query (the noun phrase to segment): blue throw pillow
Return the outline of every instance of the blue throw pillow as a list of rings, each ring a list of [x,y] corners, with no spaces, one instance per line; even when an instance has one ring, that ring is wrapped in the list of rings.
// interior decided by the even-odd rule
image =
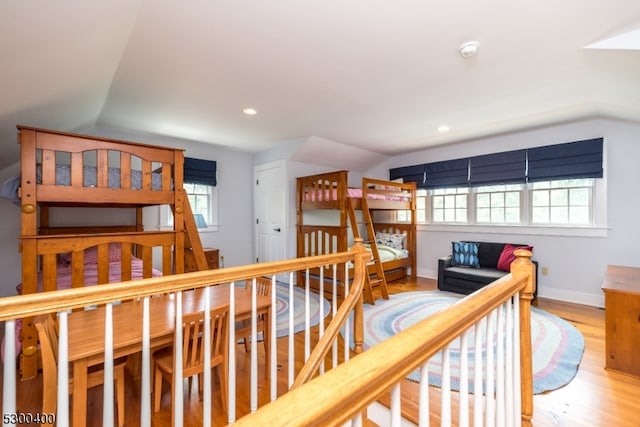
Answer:
[[[478,244],[474,242],[452,242],[452,257],[451,266],[461,266],[479,268]]]

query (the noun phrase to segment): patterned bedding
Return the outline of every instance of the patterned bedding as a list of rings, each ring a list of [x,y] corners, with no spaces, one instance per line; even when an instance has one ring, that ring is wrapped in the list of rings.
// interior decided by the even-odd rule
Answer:
[[[323,197],[319,201],[323,201],[338,200],[337,189],[327,189],[320,192],[306,192],[304,195],[304,201],[318,201],[317,197],[316,194],[318,195],[322,194]],[[368,199],[402,201],[406,201],[410,199],[411,195],[407,193],[390,194],[368,193]],[[347,196],[351,198],[362,198],[362,188],[347,188]]]

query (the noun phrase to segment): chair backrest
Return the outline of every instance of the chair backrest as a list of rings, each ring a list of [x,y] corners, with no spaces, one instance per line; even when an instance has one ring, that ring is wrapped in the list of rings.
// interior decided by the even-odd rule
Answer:
[[[199,312],[197,313],[187,314],[183,316],[183,340],[182,344],[178,343],[173,348],[178,349],[182,345],[183,371],[183,376],[186,378],[204,371],[205,342],[204,337],[204,324],[205,312]],[[211,367],[222,364],[226,357],[228,349],[228,306],[224,306],[210,311],[210,341]]]
[[[43,412],[47,413],[51,412],[55,412],[57,403],[57,366],[58,344],[58,327],[56,319],[51,315],[36,318],[35,325],[37,331],[40,344],[40,348],[43,376]]]
[[[268,278],[264,277],[256,277],[256,293],[259,295],[271,296],[272,284],[272,280]],[[251,290],[253,279],[247,279],[245,283],[245,289]]]

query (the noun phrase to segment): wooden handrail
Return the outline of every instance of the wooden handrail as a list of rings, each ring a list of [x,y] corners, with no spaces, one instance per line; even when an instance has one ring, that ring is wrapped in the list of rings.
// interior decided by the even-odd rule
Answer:
[[[241,426],[270,425],[305,426],[341,426],[373,402],[383,393],[399,382],[446,346],[461,333],[472,326],[498,306],[517,293],[521,293],[521,308],[530,302],[529,298],[533,292],[533,266],[530,260],[531,252],[519,250],[515,254],[519,257],[510,274],[459,301],[447,309],[433,315],[388,339],[322,375],[292,390],[277,400],[238,420],[234,425]],[[524,366],[522,372],[522,425],[529,425],[533,408],[527,408],[525,394],[532,395],[531,383],[524,378],[530,374]],[[521,328],[521,351],[531,351],[529,323],[525,323]],[[522,354],[522,363],[530,363],[531,355]],[[521,319],[529,315],[529,309],[521,313]]]
[[[371,259],[371,255],[362,245],[358,245],[353,249],[359,253],[355,259],[354,278],[347,297],[339,307],[336,313],[327,327],[324,334],[314,348],[307,361],[299,373],[290,389],[296,388],[309,381],[317,371],[326,356],[331,349],[333,344],[349,316],[352,310],[354,313],[354,351],[357,355],[362,352],[363,336],[363,309],[362,292],[365,281],[366,263]],[[357,239],[361,242],[363,239]]]
[[[114,301],[131,299],[219,284],[242,281],[249,277],[254,277],[323,266],[336,263],[344,263],[355,260],[357,252],[343,252],[334,254],[234,267],[143,279],[125,282],[39,293],[11,296],[0,298],[0,321],[22,318],[106,303]]]

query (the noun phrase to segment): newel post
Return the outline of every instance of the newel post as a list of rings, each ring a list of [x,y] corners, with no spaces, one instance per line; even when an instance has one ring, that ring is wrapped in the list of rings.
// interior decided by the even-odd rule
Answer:
[[[364,329],[363,300],[362,298],[363,286],[360,286],[360,297],[354,308],[354,325],[353,327],[354,351],[357,355],[363,352]],[[354,280],[361,275],[368,274],[366,263],[370,260],[371,255],[364,246],[362,238],[355,238],[351,251],[357,253],[354,260]]]
[[[533,367],[531,333],[531,304],[535,289],[535,268],[531,260],[532,253],[527,250],[519,249],[514,252],[517,258],[511,265],[511,272],[515,278],[526,276],[526,285],[520,293],[519,305],[520,313],[520,345],[521,399],[521,417],[522,425],[527,427],[532,426],[533,406]]]

